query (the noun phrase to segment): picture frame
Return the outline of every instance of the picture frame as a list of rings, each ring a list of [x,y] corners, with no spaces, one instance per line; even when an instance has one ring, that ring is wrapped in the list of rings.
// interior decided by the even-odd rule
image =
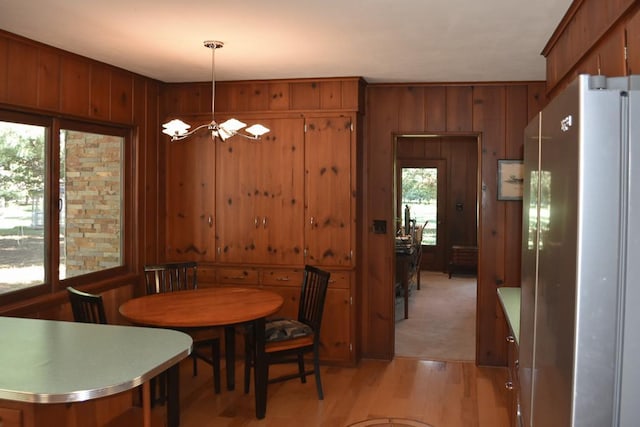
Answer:
[[[523,160],[518,160],[500,159],[498,162],[497,200],[510,201],[522,201],[524,180],[523,171]]]

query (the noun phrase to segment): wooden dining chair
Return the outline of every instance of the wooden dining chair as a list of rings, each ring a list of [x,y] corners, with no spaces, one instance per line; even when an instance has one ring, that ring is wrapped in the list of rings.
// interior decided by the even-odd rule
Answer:
[[[298,314],[296,319],[285,319],[279,318],[266,320],[265,329],[265,353],[267,368],[271,365],[276,364],[297,362],[298,367],[297,372],[268,379],[268,383],[273,383],[298,378],[305,384],[307,375],[315,374],[315,378],[318,396],[321,401],[324,397],[320,375],[319,361],[320,332],[326,295],[329,283],[330,273],[311,266],[305,266],[298,308]],[[244,384],[245,394],[249,391],[251,369],[255,363],[255,344],[253,340],[253,334],[249,331],[245,336],[245,369]],[[305,369],[304,356],[311,353],[313,361],[313,369]]]
[[[162,264],[148,265],[144,267],[145,279],[145,289],[147,294],[153,294],[197,289],[197,262],[174,262]],[[197,375],[197,362],[199,358],[213,367],[214,384],[215,392],[220,394],[220,336],[217,329],[203,329],[201,330],[190,330],[184,331],[193,338],[193,349],[191,356],[193,363],[193,376]]]
[[[102,296],[88,293],[80,291],[72,287],[67,287],[68,295],[74,319],[77,322],[88,323],[107,324],[107,321]]]

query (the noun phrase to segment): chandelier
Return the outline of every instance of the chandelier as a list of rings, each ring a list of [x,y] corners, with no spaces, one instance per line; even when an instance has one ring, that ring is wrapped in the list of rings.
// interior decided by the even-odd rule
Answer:
[[[172,141],[176,141],[184,139],[205,128],[211,132],[212,138],[218,137],[223,141],[233,136],[237,135],[249,139],[259,139],[261,135],[271,131],[261,124],[255,124],[249,127],[244,123],[239,120],[233,118],[229,119],[222,123],[218,124],[214,119],[215,95],[215,50],[221,48],[225,45],[220,41],[204,41],[204,46],[211,49],[212,57],[212,93],[211,108],[212,120],[210,123],[198,126],[190,131],[191,126],[179,119],[174,119],[164,124],[162,132],[170,136]]]

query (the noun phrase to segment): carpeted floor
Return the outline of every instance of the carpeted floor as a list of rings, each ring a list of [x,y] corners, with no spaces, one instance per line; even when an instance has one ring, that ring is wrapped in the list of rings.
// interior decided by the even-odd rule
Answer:
[[[409,318],[396,321],[395,350],[396,356],[443,361],[475,361],[476,295],[476,276],[453,276],[450,280],[447,274],[427,271],[421,271],[421,290],[415,290],[411,295],[409,301]]]

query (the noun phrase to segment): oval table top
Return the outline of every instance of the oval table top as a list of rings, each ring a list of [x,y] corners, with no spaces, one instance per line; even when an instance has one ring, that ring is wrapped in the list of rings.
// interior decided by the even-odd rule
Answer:
[[[174,328],[195,328],[215,326],[222,326],[242,323],[269,316],[277,312],[283,305],[283,297],[273,292],[254,288],[234,287],[215,287],[213,288],[201,288],[194,290],[177,291],[144,296],[132,299],[122,304],[119,309],[122,316],[133,323],[151,326]]]

